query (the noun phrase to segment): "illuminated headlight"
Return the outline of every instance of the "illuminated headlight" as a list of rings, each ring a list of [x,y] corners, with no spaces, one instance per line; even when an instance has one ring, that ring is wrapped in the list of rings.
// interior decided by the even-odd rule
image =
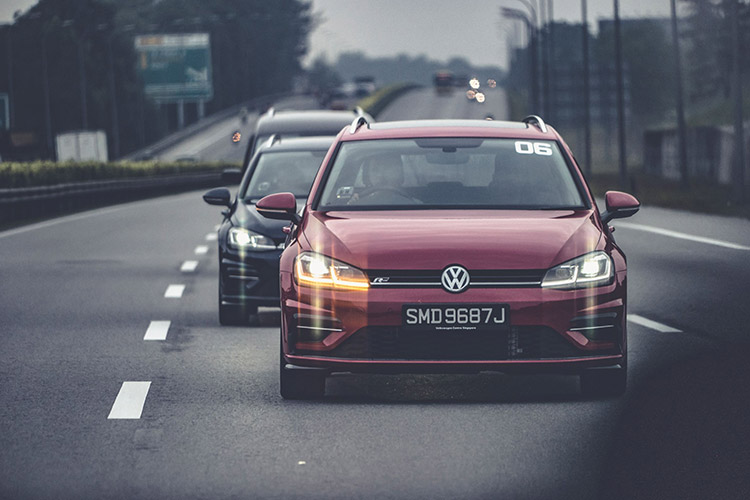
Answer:
[[[298,284],[318,287],[363,290],[369,288],[369,282],[364,272],[357,268],[323,255],[310,252],[303,252],[296,257],[294,271],[295,278]]]
[[[555,288],[570,289],[605,285],[609,283],[613,275],[613,268],[611,259],[605,252],[597,251],[582,256],[552,268],[547,271],[542,282],[542,287],[549,288]]]
[[[277,247],[273,240],[267,237],[244,228],[234,227],[229,230],[228,237],[229,245],[235,248],[250,250],[269,250],[276,249]]]

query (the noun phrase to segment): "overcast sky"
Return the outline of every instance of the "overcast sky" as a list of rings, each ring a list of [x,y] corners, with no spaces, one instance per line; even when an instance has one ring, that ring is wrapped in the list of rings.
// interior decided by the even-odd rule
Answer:
[[[524,8],[522,0],[313,0],[314,11],[321,14],[322,22],[311,38],[309,60],[323,53],[333,62],[340,52],[360,50],[372,56],[386,56],[401,53],[424,54],[431,58],[447,61],[452,56],[465,57],[476,65],[497,64],[504,66],[508,49],[508,38],[522,37],[523,32],[519,23],[501,19],[499,7]],[[669,15],[670,0],[620,0],[620,17],[665,17]],[[582,22],[581,0],[552,0],[555,21]],[[592,29],[599,18],[613,18],[613,0],[588,0],[588,16]],[[532,4],[547,4],[547,0],[531,0]]]
[[[491,64],[504,66],[508,50],[508,40],[522,35],[519,24],[500,18],[500,6],[523,9],[523,0],[312,0],[314,12],[320,15],[321,22],[311,38],[308,61],[324,53],[332,63],[342,51],[362,51],[371,56],[390,56],[402,53],[413,55],[423,54],[430,58],[445,61],[454,56],[467,58],[475,65]],[[670,0],[620,0],[621,17],[665,17],[669,15]],[[581,22],[581,0],[553,0],[554,20]],[[588,0],[589,20],[593,27],[599,18],[613,18],[613,0]],[[15,10],[24,10],[35,4],[36,0],[0,0],[0,23],[11,22]],[[547,0],[530,0],[534,4],[547,4]]]

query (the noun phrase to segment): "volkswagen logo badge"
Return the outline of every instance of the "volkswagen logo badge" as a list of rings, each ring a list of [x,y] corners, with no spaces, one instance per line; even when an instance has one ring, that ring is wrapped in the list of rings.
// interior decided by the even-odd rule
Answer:
[[[441,275],[441,284],[446,291],[453,293],[459,293],[465,290],[468,286],[470,282],[470,277],[467,269],[459,265],[453,265],[446,268]]]

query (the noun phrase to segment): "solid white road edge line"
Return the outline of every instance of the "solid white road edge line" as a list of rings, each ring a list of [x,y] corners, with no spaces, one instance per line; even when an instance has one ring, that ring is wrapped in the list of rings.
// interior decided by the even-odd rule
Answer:
[[[170,284],[167,288],[164,295],[165,298],[181,298],[187,285],[181,284]]]
[[[150,381],[125,381],[122,385],[109,414],[108,419],[140,419],[145,402],[151,383]]]
[[[98,209],[98,210],[75,215],[65,216],[46,221],[24,226],[18,228],[0,232],[0,238],[3,238],[36,230],[54,226],[63,223],[85,219],[96,216],[120,211],[129,207],[125,206],[118,206],[107,209]]]
[[[192,260],[186,260],[188,261],[184,261],[180,269],[182,273],[190,273],[195,271],[198,265],[198,261]]]
[[[171,323],[171,321],[151,321],[143,340],[165,340],[167,336]]]
[[[616,222],[613,226],[643,231],[670,237],[718,246],[732,249],[750,251],[750,247],[734,243],[692,235],[675,231],[644,225],[625,222]]]
[[[628,314],[627,317],[628,321],[632,322],[645,327],[651,329],[664,333],[682,333],[682,331],[678,329],[653,321],[643,317],[636,314]]]
[[[208,246],[204,245],[200,245],[195,248],[194,253],[197,255],[203,255],[207,254],[209,249]]]

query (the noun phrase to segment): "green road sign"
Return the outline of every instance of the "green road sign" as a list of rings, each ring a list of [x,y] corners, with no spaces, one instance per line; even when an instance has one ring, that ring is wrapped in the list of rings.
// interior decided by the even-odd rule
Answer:
[[[0,130],[10,130],[9,109],[9,98],[8,94],[4,93],[0,93]]]
[[[206,32],[192,34],[164,34],[144,35],[135,37],[135,47],[138,59],[138,68],[144,83],[146,95],[157,101],[198,100],[207,100],[212,98],[213,94],[209,36]]]

